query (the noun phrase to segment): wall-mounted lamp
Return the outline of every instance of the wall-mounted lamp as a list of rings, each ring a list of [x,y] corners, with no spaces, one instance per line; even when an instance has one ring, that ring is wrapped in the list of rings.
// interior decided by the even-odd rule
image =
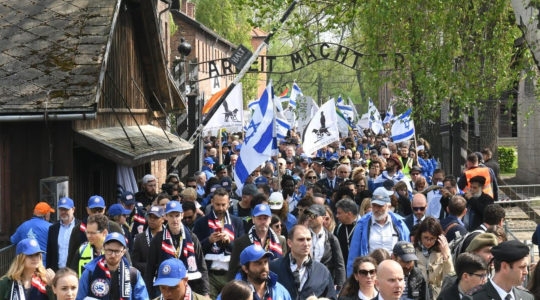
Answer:
[[[177,49],[180,54],[185,57],[189,55],[191,53],[192,47],[190,43],[186,42],[184,38],[180,38],[180,43]]]

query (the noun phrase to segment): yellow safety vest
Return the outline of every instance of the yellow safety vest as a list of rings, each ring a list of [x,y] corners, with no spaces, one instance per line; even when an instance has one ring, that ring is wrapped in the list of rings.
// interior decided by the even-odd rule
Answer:
[[[93,260],[94,257],[94,253],[93,248],[87,241],[80,246],[79,251],[80,256],[78,266],[78,271],[79,279],[81,276],[83,271],[83,267],[89,262]]]

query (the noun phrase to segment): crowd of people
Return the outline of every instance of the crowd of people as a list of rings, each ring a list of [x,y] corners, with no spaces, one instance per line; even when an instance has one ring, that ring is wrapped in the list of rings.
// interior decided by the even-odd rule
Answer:
[[[118,202],[107,209],[105,200],[97,194],[89,197],[84,221],[76,219],[74,201],[67,197],[60,199],[57,207],[60,220],[52,225],[48,219],[55,210],[42,201],[36,205],[33,218],[21,224],[10,240],[16,245],[16,256],[9,270],[0,280],[0,299],[322,299],[501,299],[540,299],[540,276],[532,276],[527,287],[523,285],[529,269],[529,247],[518,241],[507,239],[504,229],[505,209],[496,203],[498,168],[488,149],[468,155],[463,174],[446,174],[431,155],[428,141],[394,143],[384,136],[359,136],[357,132],[314,153],[303,153],[298,137],[293,133],[280,144],[280,153],[258,167],[238,189],[234,176],[242,141],[238,134],[222,138],[206,137],[202,169],[182,180],[177,173],[168,174],[159,192],[157,178],[149,173],[142,178],[140,192],[121,191]]]

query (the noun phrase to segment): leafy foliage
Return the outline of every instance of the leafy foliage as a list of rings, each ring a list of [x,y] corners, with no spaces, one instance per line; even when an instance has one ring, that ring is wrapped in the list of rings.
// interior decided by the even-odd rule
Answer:
[[[497,99],[505,92],[511,89],[519,77],[523,62],[530,62],[529,54],[515,47],[513,42],[522,35],[516,25],[509,0],[473,0],[465,2],[459,0],[379,1],[337,0],[304,0],[294,11],[286,25],[288,36],[281,35],[280,43],[288,44],[292,47],[313,42],[328,37],[368,55],[383,53],[402,53],[405,58],[405,66],[396,70],[385,70],[382,61],[374,59],[367,62],[357,77],[359,91],[375,99],[383,85],[390,85],[397,96],[410,93],[415,115],[424,119],[439,119],[441,103],[448,101],[465,111],[475,106],[481,108],[484,99]],[[254,0],[232,0],[236,7],[248,7],[256,14],[250,20],[251,24],[268,30],[276,25],[282,12],[291,1],[279,0],[262,1]],[[330,70],[323,73],[324,80],[332,80],[336,74]],[[455,120],[461,116],[452,116]]]
[[[516,159],[515,150],[513,147],[498,147],[498,161],[502,172],[511,172],[513,168],[513,165]]]

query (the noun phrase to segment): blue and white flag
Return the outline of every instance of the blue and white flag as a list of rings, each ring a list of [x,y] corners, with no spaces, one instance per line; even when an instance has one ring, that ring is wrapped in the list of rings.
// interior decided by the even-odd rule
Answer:
[[[353,107],[345,102],[342,97],[341,94],[337,99],[336,105],[339,110],[344,116],[349,126],[351,126],[354,121],[355,116],[354,113]]]
[[[413,138],[415,134],[415,129],[413,120],[411,119],[412,109],[413,108],[409,108],[406,112],[398,116],[395,121],[391,129],[391,137],[393,142],[397,143],[409,140]]]
[[[274,109],[272,83],[270,82],[258,101],[257,105],[252,105],[253,113],[244,138],[238,160],[234,169],[234,176],[237,187],[237,194],[241,195],[242,188],[249,175],[260,165],[271,158],[274,141],[273,137],[274,129]]]
[[[298,96],[303,96],[303,94],[301,90],[297,84],[295,83],[293,83],[293,84],[289,99],[289,105],[292,109],[296,109],[297,105],[296,101]]]
[[[376,134],[382,134],[384,131],[384,127],[382,123],[380,114],[377,108],[371,99],[369,99],[368,112],[370,119],[370,127],[372,131]]]
[[[284,112],[279,97],[275,97],[274,99],[274,103],[276,103],[275,108],[276,106],[275,123],[275,137],[277,138],[277,142],[285,139],[289,130],[290,130],[292,126],[291,125],[288,121],[284,114]]]
[[[391,105],[390,104],[387,110],[386,115],[383,121],[383,124],[386,124],[393,121],[395,118],[394,119],[393,106]]]

